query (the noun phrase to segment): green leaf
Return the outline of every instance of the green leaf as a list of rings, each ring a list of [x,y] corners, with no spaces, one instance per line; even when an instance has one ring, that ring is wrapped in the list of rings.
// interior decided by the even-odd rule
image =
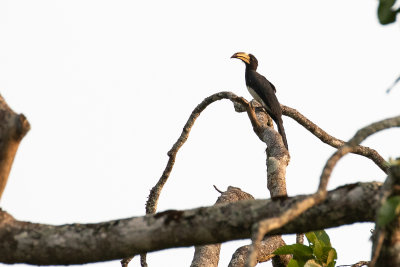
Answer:
[[[323,246],[319,240],[316,240],[315,244],[314,242],[313,253],[314,254],[318,262],[324,262],[323,255]]]
[[[309,233],[305,233],[305,235],[310,245],[315,243],[317,240],[317,236],[316,238],[315,232],[307,232]]]
[[[335,261],[337,258],[337,253],[335,249],[334,248],[330,248],[328,251],[326,259],[324,262],[330,266],[333,262],[333,265],[331,266],[335,266],[336,261]]]
[[[321,230],[313,232],[316,234],[318,240],[322,243],[323,243],[324,248],[325,247],[331,247],[330,239],[327,233],[323,230]]]
[[[307,239],[310,244],[315,244],[316,242],[320,242],[322,247],[326,247],[326,246],[330,247],[331,246],[330,239],[326,232],[323,230],[318,230],[320,231],[315,231],[306,233],[305,235]]]
[[[292,259],[291,259],[288,264],[287,267],[302,267],[304,266],[304,262],[300,263],[299,261]]]
[[[393,23],[396,19],[397,11],[394,11],[392,8],[395,3],[396,0],[381,0],[379,1],[378,12],[378,18],[381,24],[384,24],[382,25]]]
[[[395,196],[387,199],[387,201],[379,208],[377,222],[380,227],[384,227],[392,221],[399,214],[400,210],[400,196]]]
[[[293,259],[289,263],[288,267],[330,267],[334,267],[336,263],[335,259],[337,258],[336,250],[331,247],[330,239],[328,235],[324,230],[310,232],[305,234],[309,243],[309,247],[301,244],[287,245],[277,249],[273,254],[280,255],[289,254],[293,255]]]
[[[313,256],[313,250],[309,247],[302,244],[294,244],[292,245],[286,245],[279,248],[273,252],[273,254],[278,255],[284,255],[289,254],[293,255],[293,258],[297,260],[307,261],[307,260],[315,258]]]

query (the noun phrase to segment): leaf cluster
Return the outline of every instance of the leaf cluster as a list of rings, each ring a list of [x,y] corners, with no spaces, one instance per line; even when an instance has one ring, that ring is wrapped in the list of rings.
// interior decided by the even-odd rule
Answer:
[[[308,246],[301,244],[286,245],[279,248],[273,253],[276,255],[281,255],[290,254],[294,256],[289,263],[287,267],[334,267],[336,263],[337,256],[336,251],[331,245],[329,236],[327,234],[324,230],[319,230],[321,231],[316,231],[305,234],[309,244]]]

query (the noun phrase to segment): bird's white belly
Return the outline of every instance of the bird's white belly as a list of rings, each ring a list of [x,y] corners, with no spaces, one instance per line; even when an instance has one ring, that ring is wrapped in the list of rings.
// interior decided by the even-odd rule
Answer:
[[[247,88],[249,92],[255,100],[261,104],[261,105],[266,106],[266,104],[264,102],[259,96],[251,87],[247,86]]]

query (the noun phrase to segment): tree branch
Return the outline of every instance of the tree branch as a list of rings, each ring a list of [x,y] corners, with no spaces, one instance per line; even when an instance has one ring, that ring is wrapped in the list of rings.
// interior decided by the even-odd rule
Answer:
[[[283,255],[275,256],[273,253],[276,249],[286,244],[280,235],[275,236],[267,237],[260,242],[258,249],[257,258],[257,262],[259,263],[268,261],[272,259],[273,265],[275,267],[285,267],[288,263],[292,257],[289,255]],[[249,255],[251,247],[250,245],[246,245],[248,246],[243,246],[237,249],[233,255],[228,267],[244,267]]]
[[[244,98],[236,96],[236,95],[230,92],[219,92],[204,99],[192,112],[184,127],[180,136],[168,153],[169,159],[166,167],[162,175],[156,185],[152,188],[147,201],[146,206],[146,213],[149,214],[155,213],[157,206],[158,199],[162,189],[168,179],[174,165],[176,156],[179,150],[187,140],[192,127],[193,127],[194,123],[201,113],[204,110],[211,104],[222,99],[228,99],[235,103],[245,107],[255,131],[259,131],[261,127],[257,119],[255,112]]]
[[[368,137],[373,134],[382,130],[394,127],[400,127],[400,116],[395,116],[397,117],[390,118],[380,121],[371,124],[357,131],[353,138],[352,138],[344,145],[339,148],[329,159],[326,163],[320,178],[320,183],[318,191],[325,191],[332,171],[334,167],[341,158],[345,155],[349,153],[354,151],[358,145]]]
[[[323,142],[333,147],[338,148],[344,145],[345,141],[341,140],[330,135],[311,121],[295,109],[282,105],[282,109],[283,115],[289,116],[300,124],[304,127]],[[387,162],[383,159],[377,151],[368,147],[362,146],[361,145],[354,147],[352,153],[364,156],[372,160],[380,169],[386,173],[388,172],[388,166]]]
[[[193,260],[190,266],[193,267],[207,266],[208,267],[218,266],[221,245],[219,242],[218,244],[214,244],[202,246],[195,246],[195,251],[194,255]],[[229,203],[236,202],[240,200],[247,200],[251,199],[255,200],[253,196],[243,191],[239,188],[229,186],[227,191],[223,192],[215,204],[216,205],[225,203]]]
[[[78,264],[119,259],[146,252],[154,251],[168,248],[219,243],[231,240],[249,238],[252,225],[260,220],[276,217],[295,204],[310,196],[298,196],[284,200],[249,200],[232,203],[181,211],[166,211],[155,214],[94,224],[74,224],[55,226],[18,221],[5,212],[0,212],[0,262],[7,263],[24,263],[42,265],[59,265]],[[361,183],[344,186],[329,192],[325,201],[301,214],[297,219],[285,225],[270,232],[271,235],[303,232],[339,226],[356,222],[374,221],[378,201],[379,183]]]

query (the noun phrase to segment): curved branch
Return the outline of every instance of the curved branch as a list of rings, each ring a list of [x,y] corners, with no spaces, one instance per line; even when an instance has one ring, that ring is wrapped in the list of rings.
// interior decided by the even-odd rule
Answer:
[[[157,183],[151,190],[146,203],[146,214],[152,214],[156,212],[158,200],[162,189],[169,177],[175,162],[176,156],[179,150],[187,140],[192,127],[193,127],[194,123],[203,110],[212,103],[222,99],[229,99],[235,104],[245,109],[246,110],[254,130],[258,135],[262,133],[262,128],[258,120],[255,112],[253,108],[248,101],[243,98],[236,95],[230,92],[219,92],[204,99],[192,112],[189,118],[184,127],[180,136],[171,149],[168,153],[169,159],[166,167],[164,170],[162,175]],[[142,253],[141,258],[141,267],[147,267],[146,259],[146,255]],[[129,262],[129,259],[124,259],[125,261]]]
[[[290,117],[296,121],[304,127],[323,142],[333,147],[338,148],[344,145],[345,141],[341,140],[330,135],[311,121],[295,109],[282,105],[281,104],[283,115]],[[377,151],[368,147],[362,146],[360,145],[353,148],[352,153],[364,156],[370,159],[383,171],[387,174],[388,172],[388,165],[386,161],[380,155]]]
[[[157,203],[162,189],[168,179],[174,165],[176,156],[179,150],[187,140],[192,127],[193,127],[194,123],[201,113],[208,106],[214,102],[218,101],[222,99],[230,99],[232,102],[237,103],[245,107],[252,124],[255,131],[258,132],[261,127],[258,121],[254,110],[245,99],[234,94],[230,92],[219,92],[204,99],[192,112],[184,127],[180,136],[171,149],[168,153],[169,159],[166,167],[162,175],[157,183],[151,190],[146,205],[146,213],[151,214],[155,212],[157,207]]]
[[[320,177],[320,183],[318,191],[326,191],[327,185],[333,169],[339,160],[345,155],[350,152],[353,152],[359,144],[371,135],[382,130],[394,127],[400,127],[400,116],[395,116],[397,117],[390,118],[373,123],[357,131],[353,138],[350,139],[346,144],[341,147],[330,157],[325,165],[322,173]]]

